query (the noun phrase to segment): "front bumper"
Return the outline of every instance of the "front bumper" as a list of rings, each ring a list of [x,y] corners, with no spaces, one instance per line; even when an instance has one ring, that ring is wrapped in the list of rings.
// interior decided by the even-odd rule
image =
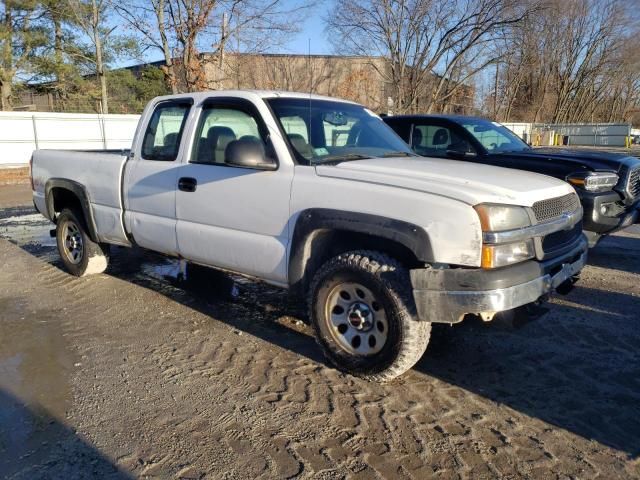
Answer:
[[[598,193],[585,192],[581,191],[579,194],[583,208],[584,213],[583,218],[583,229],[588,232],[592,232],[596,236],[612,233],[616,231],[627,227],[637,222],[639,215],[640,201],[636,201],[632,204],[623,204],[621,195],[614,191]],[[605,215],[601,211],[602,206],[608,204],[616,204],[620,210],[616,215],[612,216]]]
[[[575,247],[563,255],[546,261],[530,261],[494,270],[470,269],[419,269],[411,270],[411,280],[419,320],[442,323],[456,323],[461,321],[466,314],[495,313],[513,309],[533,302],[550,293],[561,284],[580,272],[586,263],[588,246],[586,238],[581,236]]]

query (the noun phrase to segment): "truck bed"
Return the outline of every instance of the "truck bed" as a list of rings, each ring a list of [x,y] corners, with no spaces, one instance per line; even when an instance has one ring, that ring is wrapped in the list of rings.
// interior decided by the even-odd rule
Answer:
[[[119,244],[129,244],[122,222],[122,197],[121,193],[122,177],[128,154],[127,150],[84,151],[76,150],[38,150],[33,153],[32,173],[34,185],[34,201],[39,211],[51,219],[46,205],[45,192],[47,186],[58,181],[72,181],[83,187],[91,208],[100,241]]]

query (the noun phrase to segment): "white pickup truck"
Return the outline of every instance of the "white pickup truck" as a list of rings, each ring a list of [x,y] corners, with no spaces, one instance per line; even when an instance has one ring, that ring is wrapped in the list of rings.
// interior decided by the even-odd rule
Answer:
[[[77,276],[105,271],[108,261],[108,245],[138,246],[198,264],[250,276],[278,286],[296,288],[308,297],[310,319],[322,350],[334,365],[356,375],[381,382],[399,376],[418,361],[428,344],[431,322],[457,323],[468,313],[490,320],[495,314],[538,301],[556,288],[568,286],[586,262],[587,244],[581,230],[582,209],[575,191],[566,183],[546,176],[466,162],[417,157],[377,115],[357,104],[315,95],[262,91],[216,91],[160,97],[151,101],[142,114],[130,152],[35,151],[32,160],[33,199],[37,209],[56,224],[57,244],[66,269]]]

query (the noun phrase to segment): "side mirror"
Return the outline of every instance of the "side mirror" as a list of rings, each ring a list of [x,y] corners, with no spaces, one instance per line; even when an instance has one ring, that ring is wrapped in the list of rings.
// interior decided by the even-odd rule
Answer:
[[[229,143],[225,150],[225,164],[236,167],[244,168],[248,168],[260,170],[277,170],[277,163],[274,159],[267,157],[263,143],[259,140],[247,139],[241,139],[235,140]]]

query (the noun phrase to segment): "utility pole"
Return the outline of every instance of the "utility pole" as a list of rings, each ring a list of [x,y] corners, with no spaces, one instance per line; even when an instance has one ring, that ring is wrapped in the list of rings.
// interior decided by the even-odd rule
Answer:
[[[223,12],[221,31],[221,37],[219,51],[219,60],[218,81],[217,81],[219,90],[224,88],[223,82],[224,80],[224,62],[225,46],[227,38],[228,31],[227,18],[227,13]]]
[[[240,14],[238,11],[236,23],[237,21],[236,37],[237,45],[236,52],[237,64],[236,73],[237,71],[236,80],[237,88],[240,89],[240,76],[241,60],[240,53],[241,55],[240,49],[241,45],[240,32],[240,24],[241,26],[240,18]]]

